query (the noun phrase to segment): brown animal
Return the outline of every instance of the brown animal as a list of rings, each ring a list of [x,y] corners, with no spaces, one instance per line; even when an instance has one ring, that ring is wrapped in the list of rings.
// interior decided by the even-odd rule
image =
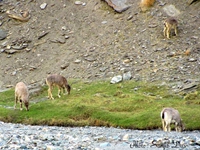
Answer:
[[[161,112],[161,117],[163,129],[165,131],[169,131],[170,133],[171,129],[170,124],[175,124],[175,130],[178,132],[180,132],[184,130],[185,128],[182,121],[179,113],[178,110],[177,110],[173,108],[164,108]]]
[[[70,93],[71,88],[66,79],[66,78],[58,74],[52,74],[54,75],[49,75],[46,79],[46,83],[48,86],[49,87],[48,92],[48,98],[53,99],[54,99],[52,95],[52,91],[54,86],[57,86],[58,88],[58,96],[60,99],[61,95],[60,97],[61,89],[62,89],[63,94],[65,89],[65,94],[67,90],[69,95]]]
[[[155,2],[155,0],[141,0],[140,5],[141,10],[144,12],[148,10],[152,5],[153,7],[153,5]]]
[[[172,29],[174,29],[176,37],[178,35],[177,31],[178,21],[176,19],[172,18],[169,18],[165,20],[164,23],[164,29],[163,33],[164,31],[164,36],[167,36],[168,39],[170,39],[170,34]]]
[[[16,109],[16,106],[19,99],[20,105],[20,110],[22,110],[22,104],[23,102],[25,106],[27,111],[29,110],[29,99],[28,101],[29,96],[29,92],[27,86],[22,82],[20,82],[16,84],[15,89],[15,104],[14,109]]]

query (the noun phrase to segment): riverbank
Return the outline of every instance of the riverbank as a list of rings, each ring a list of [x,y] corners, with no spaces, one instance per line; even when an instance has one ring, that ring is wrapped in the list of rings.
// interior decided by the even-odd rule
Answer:
[[[46,126],[34,126],[19,124],[15,124],[0,122],[0,148],[3,149],[13,150],[14,149],[21,149],[60,150],[103,150],[132,149],[138,148],[143,149],[172,149],[170,148],[179,149],[189,149],[191,150],[196,149],[200,149],[200,131],[186,131],[181,133],[177,133],[174,131],[167,133],[160,130],[135,130],[114,128],[100,127],[88,127],[90,126],[82,127],[68,127]]]

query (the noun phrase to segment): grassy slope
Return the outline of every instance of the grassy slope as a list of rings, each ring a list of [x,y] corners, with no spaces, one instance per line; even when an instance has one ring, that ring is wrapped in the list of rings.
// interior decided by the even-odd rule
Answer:
[[[107,81],[87,82],[77,81],[73,81],[72,90],[71,95],[65,95],[58,99],[57,95],[57,88],[53,92],[55,100],[49,100],[46,98],[47,92],[47,87],[44,87],[40,94],[31,97],[30,102],[30,111],[26,113],[25,109],[22,111],[13,109],[14,101],[14,89],[1,93],[0,94],[0,114],[1,112],[0,120],[8,122],[31,124],[46,124],[51,125],[74,126],[94,125],[99,126],[110,126],[137,129],[150,129],[161,128],[160,112],[163,107],[173,107],[179,110],[181,116],[185,123],[187,131],[188,130],[200,129],[200,115],[199,96],[198,92],[187,95],[185,99],[181,96],[171,94],[166,87],[153,84],[130,81],[123,82],[118,84],[111,84]],[[19,104],[17,106],[19,109]]]

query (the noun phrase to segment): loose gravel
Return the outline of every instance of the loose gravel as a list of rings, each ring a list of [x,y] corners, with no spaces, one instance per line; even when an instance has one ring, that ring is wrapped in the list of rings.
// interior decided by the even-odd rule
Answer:
[[[15,124],[0,122],[0,149],[17,150],[26,150],[30,149],[39,150],[117,150],[140,149],[182,149],[195,150],[200,149],[200,131],[186,131],[179,133],[174,131],[170,132],[166,132],[159,130],[136,130],[124,129],[109,127],[111,128],[103,127],[92,127],[88,126],[84,127],[68,127],[46,126],[35,126],[19,124]]]

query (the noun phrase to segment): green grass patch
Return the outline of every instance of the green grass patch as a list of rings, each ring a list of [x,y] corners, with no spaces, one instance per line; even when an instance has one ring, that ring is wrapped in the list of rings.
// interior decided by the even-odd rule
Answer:
[[[55,100],[51,100],[47,99],[47,86],[44,86],[40,92],[30,96],[30,111],[19,111],[19,102],[16,110],[13,109],[14,103],[14,88],[0,93],[0,114],[1,112],[0,120],[7,122],[28,124],[35,125],[46,125],[69,126],[83,126],[87,125],[92,126],[109,126],[134,129],[156,129],[161,128],[161,124],[160,113],[163,107],[173,107],[178,109],[185,124],[187,130],[191,130],[200,129],[200,106],[199,99],[200,101],[199,88],[196,92],[184,96],[173,94],[168,87],[160,85],[156,83],[148,84],[150,83],[142,82],[128,81],[117,84],[110,84],[109,81],[104,81],[84,82],[80,80],[70,81],[72,88],[71,95],[63,95],[58,99],[57,92],[57,88],[54,88],[53,93]]]

